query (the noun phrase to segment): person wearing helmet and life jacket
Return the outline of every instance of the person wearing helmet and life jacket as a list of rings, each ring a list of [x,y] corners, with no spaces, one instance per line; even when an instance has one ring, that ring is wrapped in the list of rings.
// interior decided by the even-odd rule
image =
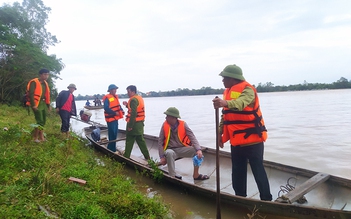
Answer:
[[[109,141],[113,141],[115,142],[112,142],[108,143],[107,148],[112,151],[116,153],[116,143],[114,140],[116,140],[118,135],[118,120],[124,117],[124,112],[121,106],[119,101],[118,96],[116,93],[118,88],[115,84],[111,84],[110,86],[109,84],[108,90],[109,94],[107,94],[103,97],[105,122],[107,122],[108,132],[108,137]]]
[[[176,178],[180,179],[183,177],[175,172],[175,161],[176,159],[188,157],[193,158],[193,164],[194,168],[193,175],[194,180],[204,180],[209,179],[209,176],[205,175],[199,173],[199,168],[204,158],[201,149],[200,145],[196,138],[194,134],[185,121],[180,120],[179,110],[174,107],[170,107],[163,113],[166,114],[166,120],[163,124],[160,131],[158,142],[158,147],[160,159],[160,164],[165,165],[167,164],[168,168],[169,175]]]
[[[219,146],[223,148],[223,143],[229,141],[231,145],[232,169],[232,185],[236,195],[246,197],[247,193],[246,189],[247,185],[247,162],[249,162],[251,168],[260,193],[260,200],[271,201],[272,199],[269,183],[263,164],[264,143],[267,138],[267,132],[259,105],[259,101],[256,89],[244,79],[242,69],[236,65],[227,65],[219,75],[223,77],[223,82],[225,89],[223,95],[223,99],[217,97],[213,99],[213,104],[215,109],[219,108],[223,108],[222,113],[222,118],[220,123],[219,132],[221,136],[219,138],[220,142]]]
[[[67,139],[70,135],[69,132],[70,120],[71,116],[77,116],[77,112],[76,108],[75,99],[73,92],[77,89],[75,84],[69,84],[67,88],[69,90],[62,90],[59,94],[56,99],[56,111],[60,116],[62,124],[61,125],[61,131]]]
[[[130,158],[131,152],[133,148],[134,142],[136,141],[145,159],[148,160],[150,159],[149,151],[148,151],[145,140],[143,136],[144,132],[145,111],[145,107],[143,99],[140,95],[137,94],[137,90],[136,86],[131,85],[126,88],[128,96],[130,98],[128,102],[124,101],[123,103],[128,109],[128,113],[126,117],[126,139],[124,155],[125,157]]]
[[[41,69],[39,72],[39,78],[35,78],[29,81],[27,85],[26,93],[28,97],[27,100],[26,105],[32,108],[35,118],[37,125],[34,129],[33,134],[33,140],[38,143],[45,140],[44,133],[44,127],[46,123],[46,111],[51,110],[50,101],[50,89],[48,85],[47,80],[49,77],[49,70],[45,69]]]

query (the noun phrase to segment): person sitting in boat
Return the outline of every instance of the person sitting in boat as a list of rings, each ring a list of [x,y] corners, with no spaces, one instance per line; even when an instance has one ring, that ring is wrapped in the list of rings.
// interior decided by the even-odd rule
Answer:
[[[159,136],[158,145],[160,160],[160,164],[164,165],[168,164],[168,171],[170,176],[180,179],[183,177],[177,174],[175,170],[175,160],[179,158],[192,157],[194,166],[193,176],[194,180],[204,180],[209,179],[209,176],[201,174],[199,174],[199,168],[204,158],[199,143],[196,138],[192,131],[188,126],[186,122],[180,119],[179,110],[174,107],[170,107],[163,113],[166,114],[166,120],[163,124],[161,128]]]
[[[91,113],[87,111],[81,110],[79,114],[80,114],[81,120],[85,122],[89,122],[90,121],[90,117],[93,115]]]
[[[91,106],[91,104],[88,99],[85,104],[87,106]]]
[[[85,101],[85,105],[87,106],[90,106],[90,103],[88,99],[86,103]]]

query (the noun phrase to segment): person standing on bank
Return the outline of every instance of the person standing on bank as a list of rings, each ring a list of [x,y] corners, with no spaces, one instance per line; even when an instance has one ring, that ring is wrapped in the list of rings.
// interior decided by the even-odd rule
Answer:
[[[62,123],[61,128],[61,132],[64,134],[66,138],[69,138],[69,134],[70,118],[72,116],[77,116],[76,106],[75,102],[75,98],[73,94],[73,92],[77,89],[75,84],[69,84],[68,89],[69,90],[65,90],[61,91],[56,99],[56,112],[60,115]]]
[[[45,69],[41,69],[39,72],[39,78],[32,79],[28,82],[26,92],[28,94],[28,98],[26,104],[26,105],[31,107],[35,116],[35,121],[36,119],[37,125],[33,132],[33,140],[38,143],[45,140],[44,133],[44,128],[46,121],[46,111],[51,110],[50,101],[50,89],[46,80],[49,78],[49,70]]]
[[[107,91],[110,93],[108,94],[103,97],[104,107],[104,111],[105,121],[107,122],[108,130],[108,135],[109,141],[113,141],[117,139],[118,133],[118,120],[124,117],[124,112],[121,106],[117,95],[116,92],[118,88],[115,84],[110,84]],[[116,142],[109,142],[107,148],[112,151],[116,153]]]
[[[220,136],[220,147],[223,148],[223,144],[229,140],[231,145],[232,169],[232,185],[236,195],[246,197],[247,195],[247,162],[248,160],[260,193],[260,200],[272,201],[269,183],[263,164],[264,142],[267,138],[267,132],[259,105],[259,99],[255,88],[245,80],[242,73],[242,69],[235,65],[227,65],[219,75],[223,77],[223,82],[225,89],[223,95],[223,99],[219,98],[213,99],[213,104],[215,109],[223,107],[221,120],[219,130]]]
[[[210,178],[206,175],[199,174],[199,167],[203,160],[203,156],[200,145],[192,131],[188,126],[187,123],[182,120],[179,120],[180,117],[178,109],[174,107],[170,107],[163,113],[166,114],[166,120],[163,124],[161,128],[158,141],[158,145],[160,160],[160,164],[164,165],[168,164],[168,171],[170,176],[180,179],[183,177],[175,173],[175,159],[180,158],[188,157],[193,158],[194,169],[193,174],[194,180],[205,180]]]
[[[135,85],[131,85],[127,87],[127,93],[130,99],[129,98],[128,104],[125,100],[123,103],[128,109],[128,114],[126,117],[126,142],[124,156],[130,159],[131,152],[133,148],[134,142],[136,141],[143,155],[146,160],[150,159],[150,157],[146,144],[145,140],[143,136],[144,132],[145,108],[144,102],[142,97],[137,94],[137,89]]]

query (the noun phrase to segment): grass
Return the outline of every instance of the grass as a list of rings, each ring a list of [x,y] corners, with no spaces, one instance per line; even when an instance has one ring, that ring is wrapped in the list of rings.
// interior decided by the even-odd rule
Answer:
[[[53,112],[48,114],[47,123],[44,130],[46,134],[47,142],[36,143],[32,141],[31,132],[35,122],[33,112],[29,116],[25,108],[0,105],[0,218],[119,218],[123,219],[136,218],[140,219],[163,218],[171,218],[169,207],[162,202],[161,198],[157,196],[150,198],[138,191],[134,182],[123,174],[124,166],[106,157],[97,157],[93,149],[87,146],[87,141],[74,134],[68,141],[60,132],[60,118]],[[88,181],[84,185],[68,181],[69,176]]]

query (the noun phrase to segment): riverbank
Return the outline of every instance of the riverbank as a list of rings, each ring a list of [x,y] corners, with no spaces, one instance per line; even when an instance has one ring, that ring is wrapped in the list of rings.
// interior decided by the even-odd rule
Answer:
[[[111,160],[107,157],[97,156],[92,148],[86,146],[86,140],[74,134],[67,140],[60,134],[60,118],[52,111],[48,116],[45,131],[47,141],[39,143],[32,142],[31,133],[35,122],[33,113],[28,114],[25,108],[0,105],[0,151],[1,155],[0,162],[1,166],[0,175],[0,218],[45,218],[49,217],[64,218],[172,218],[168,205],[164,204],[161,198],[157,196],[149,197],[139,192],[133,180],[124,175],[124,167],[120,164]],[[71,181],[70,177],[81,179],[82,183]]]

